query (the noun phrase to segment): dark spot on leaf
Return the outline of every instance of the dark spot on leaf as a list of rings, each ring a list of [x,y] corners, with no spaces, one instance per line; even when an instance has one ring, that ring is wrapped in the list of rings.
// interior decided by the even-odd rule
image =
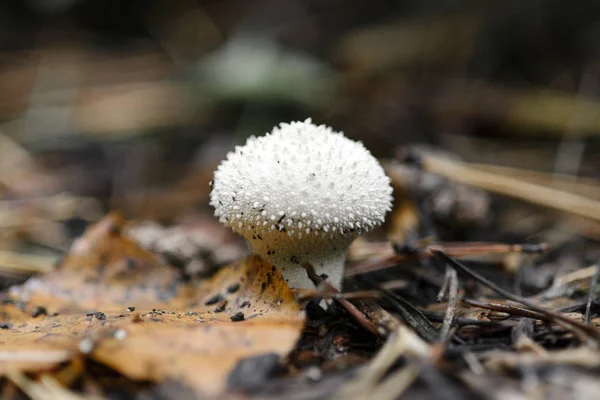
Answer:
[[[210,298],[204,303],[206,306],[215,304],[223,300],[223,296],[219,293]]]
[[[48,315],[47,309],[46,308],[42,306],[37,306],[39,307],[34,308],[31,315],[32,315],[33,318],[35,318],[42,315]]]
[[[236,322],[243,321],[244,319],[244,315],[242,312],[238,312],[236,313],[230,317],[230,319],[232,322]]]
[[[214,310],[215,313],[219,313],[224,311],[226,307],[228,302],[225,300]]]
[[[227,292],[231,294],[232,293],[234,293],[238,291],[240,287],[240,284],[238,283],[234,283],[227,288]]]
[[[0,322],[0,329],[9,329],[13,327],[13,324],[9,322]]]
[[[102,312],[92,312],[94,313],[89,313],[85,315],[87,316],[91,316],[96,318],[99,320],[106,320],[106,315]]]

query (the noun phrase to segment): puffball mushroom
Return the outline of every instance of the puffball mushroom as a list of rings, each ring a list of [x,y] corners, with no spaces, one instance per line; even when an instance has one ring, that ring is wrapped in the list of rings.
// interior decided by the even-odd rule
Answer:
[[[264,136],[249,138],[244,146],[237,146],[219,166],[214,174],[210,202],[221,222],[243,236],[250,244],[253,250],[278,268],[291,288],[315,288],[301,264],[310,263],[318,275],[325,277],[332,286],[341,289],[347,249],[353,240],[363,232],[368,231],[381,224],[392,204],[392,186],[381,165],[360,142],[353,141],[323,125],[316,126],[308,119],[303,122],[282,123]]]

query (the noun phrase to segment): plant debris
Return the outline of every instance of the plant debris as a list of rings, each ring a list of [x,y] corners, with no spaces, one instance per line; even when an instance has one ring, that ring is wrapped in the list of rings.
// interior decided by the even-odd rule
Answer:
[[[133,379],[159,382],[175,378],[199,393],[212,394],[225,390],[229,374],[240,360],[264,354],[273,354],[282,358],[291,350],[298,339],[304,322],[304,316],[278,272],[265,262],[254,256],[222,269],[209,280],[195,284],[184,282],[177,271],[120,234],[124,221],[119,215],[112,213],[92,227],[78,240],[57,270],[35,278],[11,292],[12,301],[5,301],[2,307],[3,327],[7,331],[0,342],[0,374],[6,374],[10,371],[35,372],[47,371],[65,362],[74,362],[83,355],[114,369]],[[219,313],[215,311],[213,305],[224,297],[228,300]],[[39,313],[41,303],[47,313]],[[22,310],[16,302],[23,302]],[[228,290],[237,285],[237,291]]]
[[[127,400],[202,399],[453,399],[597,399],[600,392],[600,131],[599,2],[528,2],[307,0],[265,1],[29,1],[0,3],[0,400],[109,399]],[[335,127],[353,141],[362,142],[391,179],[394,202],[381,227],[365,233],[352,210],[335,206],[360,185],[366,190],[357,201],[364,213],[374,199],[374,184],[363,176],[340,180],[348,171],[334,171],[357,160],[337,147],[318,156],[273,141],[275,159],[256,154],[237,165],[230,188],[219,192],[214,170],[252,136],[262,135],[280,123],[309,119],[318,125]],[[312,258],[285,252],[281,242],[272,242],[261,260],[241,237],[222,227],[209,204],[217,189],[220,201],[233,203],[227,218],[274,233],[311,235],[322,221],[330,229],[347,219],[351,233],[364,233],[351,244],[344,265],[343,286],[327,280]],[[281,178],[279,160],[322,183],[316,196],[297,190],[303,183]],[[299,276],[307,285],[290,290],[277,272],[281,263],[300,263]],[[319,217],[300,221],[285,207],[268,210],[274,204],[302,205],[307,214],[331,207]],[[257,200],[242,204],[251,191]],[[264,232],[251,241],[267,241]]]

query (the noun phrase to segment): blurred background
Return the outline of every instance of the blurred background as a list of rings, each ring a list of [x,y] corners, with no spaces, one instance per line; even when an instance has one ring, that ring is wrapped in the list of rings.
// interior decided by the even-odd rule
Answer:
[[[230,240],[214,220],[207,199],[212,171],[228,151],[251,134],[262,135],[279,122],[312,117],[315,122],[328,124],[366,145],[380,159],[393,159],[404,145],[425,144],[455,159],[511,167],[510,171],[588,177],[593,193],[600,161],[596,155],[600,130],[600,2],[527,1],[319,0],[252,1],[136,0],[9,0],[0,2],[0,196],[0,235],[1,263],[10,265],[15,252],[36,248],[35,255],[64,250],[86,225],[111,209],[120,209],[128,218],[201,228],[202,240],[209,241],[206,251]],[[479,212],[463,230],[458,216],[438,215],[451,228],[445,239],[526,239],[548,227],[548,220],[531,217],[540,210],[523,207],[510,219],[505,215],[513,203],[484,197],[478,205],[466,204]],[[600,238],[598,225],[578,223],[568,226],[588,239]],[[220,260],[234,259],[239,252],[226,253]],[[467,193],[468,200],[480,194]]]

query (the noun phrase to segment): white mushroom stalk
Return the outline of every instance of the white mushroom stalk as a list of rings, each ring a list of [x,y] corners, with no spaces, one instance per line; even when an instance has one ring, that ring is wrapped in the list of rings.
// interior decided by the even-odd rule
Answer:
[[[278,268],[290,286],[294,288],[315,288],[301,264],[307,262],[334,287],[341,289],[347,249],[353,240],[363,232],[368,231],[384,222],[385,214],[391,209],[392,191],[389,179],[378,162],[360,142],[353,141],[324,125],[316,126],[308,119],[303,122],[282,123],[264,136],[249,138],[244,146],[237,146],[219,166],[214,175],[210,201],[220,221],[247,239],[254,251]]]

